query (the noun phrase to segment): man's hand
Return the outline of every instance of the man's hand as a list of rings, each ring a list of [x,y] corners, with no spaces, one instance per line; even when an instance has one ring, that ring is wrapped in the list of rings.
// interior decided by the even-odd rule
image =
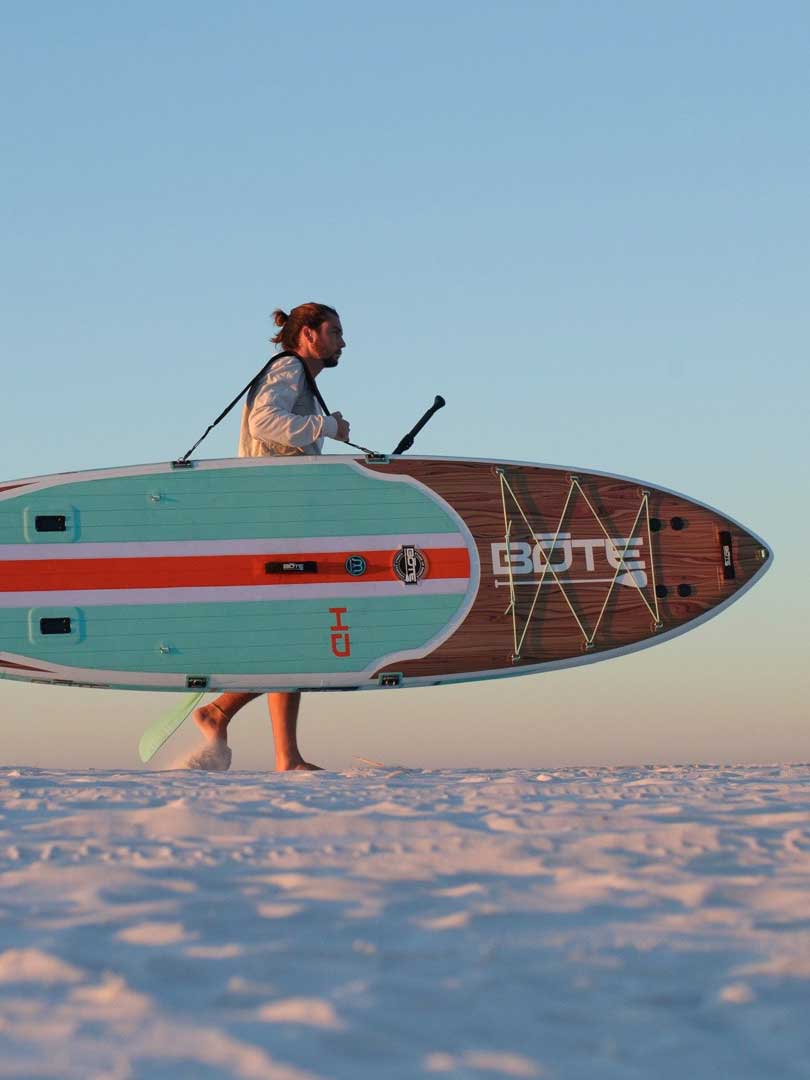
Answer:
[[[338,427],[336,438],[337,440],[346,442],[349,439],[350,429],[349,421],[345,420],[340,412],[335,412],[331,414],[336,420]]]

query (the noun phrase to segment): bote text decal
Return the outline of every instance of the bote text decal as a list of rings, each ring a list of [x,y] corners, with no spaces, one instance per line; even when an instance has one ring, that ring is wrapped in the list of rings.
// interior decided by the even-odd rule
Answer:
[[[351,646],[348,625],[344,624],[341,617],[346,613],[348,609],[344,607],[335,607],[328,610],[334,617],[334,623],[331,627],[331,649],[334,655],[339,658],[349,657],[351,654]]]
[[[491,550],[495,587],[508,584],[505,577],[511,573],[512,578],[529,577],[528,581],[522,580],[514,581],[518,585],[537,585],[540,580],[549,587],[555,584],[555,577],[549,572],[544,576],[545,563],[558,576],[572,571],[580,576],[559,578],[559,584],[610,582],[623,586],[643,588],[647,586],[646,564],[641,554],[645,538],[638,536],[632,537],[575,539],[567,531],[557,534],[533,533],[534,543],[492,543]],[[581,577],[599,572],[603,568],[609,572],[607,577]],[[597,567],[597,555],[603,565]]]

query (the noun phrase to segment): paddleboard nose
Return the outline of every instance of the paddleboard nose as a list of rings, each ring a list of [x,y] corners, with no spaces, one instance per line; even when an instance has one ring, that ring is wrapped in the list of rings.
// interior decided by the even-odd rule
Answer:
[[[740,587],[751,583],[769,569],[773,562],[773,553],[770,547],[758,536],[739,526],[719,529],[719,557],[721,578],[724,585]]]

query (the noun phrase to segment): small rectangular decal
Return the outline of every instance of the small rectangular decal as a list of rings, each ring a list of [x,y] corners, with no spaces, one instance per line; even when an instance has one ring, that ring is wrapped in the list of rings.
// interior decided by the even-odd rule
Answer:
[[[303,561],[295,561],[269,562],[265,564],[265,572],[271,574],[282,574],[291,573],[295,574],[306,573],[317,573],[317,562],[312,560],[305,560]]]
[[[723,571],[723,576],[725,580],[733,580],[737,577],[733,561],[732,536],[730,531],[721,531],[720,536],[721,552]]]

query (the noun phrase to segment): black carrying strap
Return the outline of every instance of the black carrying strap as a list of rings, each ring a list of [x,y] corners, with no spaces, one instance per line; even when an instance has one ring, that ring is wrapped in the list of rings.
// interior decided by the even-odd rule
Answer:
[[[188,466],[191,455],[212,430],[225,418],[236,405],[267,372],[277,360],[289,356],[296,358],[301,362],[307,384],[326,416],[330,417],[331,413],[305,361],[293,351],[285,350],[273,356],[207,428],[194,445],[179,459],[172,462],[175,467]],[[402,454],[411,447],[416,436],[439,408],[445,407],[445,399],[437,394],[433,404],[405,437],[399,443],[391,456]],[[346,445],[361,451],[369,457],[377,459],[386,459],[386,455],[378,453],[370,449],[346,440]]]
[[[295,356],[301,361],[304,372],[305,378],[309,387],[322,409],[326,416],[330,416],[331,412],[326,404],[314,378],[311,373],[306,363],[294,353],[280,354],[281,355],[291,355]],[[278,359],[277,356],[272,359]]]
[[[287,356],[293,356],[301,362],[307,383],[322,409],[327,416],[331,414],[305,362],[298,355],[291,351],[285,350],[273,356],[207,428],[194,445],[179,459],[172,464],[179,465],[186,463],[195,450],[207,436],[232,410],[236,405],[267,372],[276,361]]]

